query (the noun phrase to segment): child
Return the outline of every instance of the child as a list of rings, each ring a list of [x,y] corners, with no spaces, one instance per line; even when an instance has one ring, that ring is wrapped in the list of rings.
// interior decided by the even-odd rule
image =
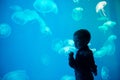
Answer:
[[[96,67],[95,62],[94,60],[92,51],[89,49],[88,44],[90,40],[91,36],[89,32],[87,32],[89,31],[85,29],[81,29],[77,31],[76,31],[73,36],[73,41],[74,39],[75,46],[78,50],[76,54],[75,58],[73,57],[74,53],[72,52],[69,53],[69,65],[75,70],[75,74],[76,80],[94,80],[93,74],[92,74],[93,72],[96,77],[97,73],[97,65]]]

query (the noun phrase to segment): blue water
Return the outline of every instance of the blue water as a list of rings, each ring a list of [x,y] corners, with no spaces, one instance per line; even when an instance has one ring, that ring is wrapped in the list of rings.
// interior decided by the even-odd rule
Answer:
[[[107,4],[101,9],[100,8],[98,14],[96,11],[96,5],[102,0],[1,0],[0,3],[0,80],[75,80],[74,71],[68,64],[68,55],[69,51],[75,51],[74,43],[72,41],[74,31],[84,28],[90,31],[92,37],[90,42],[89,47],[93,50],[94,54],[95,61],[98,67],[98,74],[95,78],[95,80],[120,80],[119,73],[120,75],[119,69],[120,65],[119,61],[120,53],[119,55],[120,49],[119,51],[120,43],[119,45],[120,33],[120,18],[119,6],[119,0],[106,0]]]

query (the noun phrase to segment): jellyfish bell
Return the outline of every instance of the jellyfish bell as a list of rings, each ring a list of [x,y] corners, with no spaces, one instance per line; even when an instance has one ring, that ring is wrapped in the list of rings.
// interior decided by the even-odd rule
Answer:
[[[104,8],[107,4],[107,2],[105,1],[101,1],[97,3],[96,8],[96,12],[97,14],[100,10],[104,10]]]
[[[116,22],[110,20],[106,21],[103,25],[105,26],[112,27],[116,25]]]
[[[102,80],[109,80],[109,69],[105,66],[103,66],[101,70],[101,76]]]
[[[11,18],[12,18],[13,21],[17,24],[24,25],[29,22],[33,20],[38,20],[40,18],[36,11],[28,9],[24,9],[26,10],[18,11],[14,12]]]
[[[104,7],[108,4],[107,3],[106,1],[101,1],[97,3],[96,8],[96,13],[99,13],[100,14],[100,18],[97,20],[108,20],[107,15],[106,15]]]
[[[2,80],[29,80],[29,78],[26,72],[27,71],[21,70],[17,70],[9,72],[3,76]]]
[[[73,0],[74,3],[79,3],[79,0]]]
[[[56,14],[58,11],[58,9],[56,3],[51,0],[36,0],[33,5],[33,6],[38,12],[43,13],[48,13],[52,12]]]
[[[10,36],[11,32],[11,28],[8,24],[4,23],[0,24],[0,38],[5,38],[9,36]]]
[[[73,20],[78,21],[82,19],[83,11],[84,9],[81,7],[78,7],[74,8],[72,12],[72,16]]]
[[[112,34],[112,36],[111,34],[108,38],[108,42],[109,40],[110,42],[115,40],[116,38],[117,40],[117,36]]]

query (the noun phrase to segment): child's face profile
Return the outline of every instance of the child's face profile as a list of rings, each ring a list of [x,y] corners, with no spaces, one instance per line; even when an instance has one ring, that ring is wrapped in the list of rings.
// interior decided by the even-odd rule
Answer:
[[[89,44],[90,38],[90,34],[87,30],[83,29],[82,29],[80,30],[79,30],[75,32],[73,37],[74,43],[76,48],[79,49],[82,47],[87,46],[88,42]]]
[[[85,39],[80,36],[74,36],[74,43],[76,48],[79,49],[83,46],[86,45],[86,40],[83,40]]]

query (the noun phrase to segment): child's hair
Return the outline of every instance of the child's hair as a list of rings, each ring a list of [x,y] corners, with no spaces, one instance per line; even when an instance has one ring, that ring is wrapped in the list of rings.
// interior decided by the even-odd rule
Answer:
[[[73,36],[77,36],[77,38],[81,40],[81,39],[85,41],[86,43],[87,41],[87,45],[88,44],[91,38],[90,32],[88,30],[84,29],[79,29],[81,30],[77,30],[74,34]]]

